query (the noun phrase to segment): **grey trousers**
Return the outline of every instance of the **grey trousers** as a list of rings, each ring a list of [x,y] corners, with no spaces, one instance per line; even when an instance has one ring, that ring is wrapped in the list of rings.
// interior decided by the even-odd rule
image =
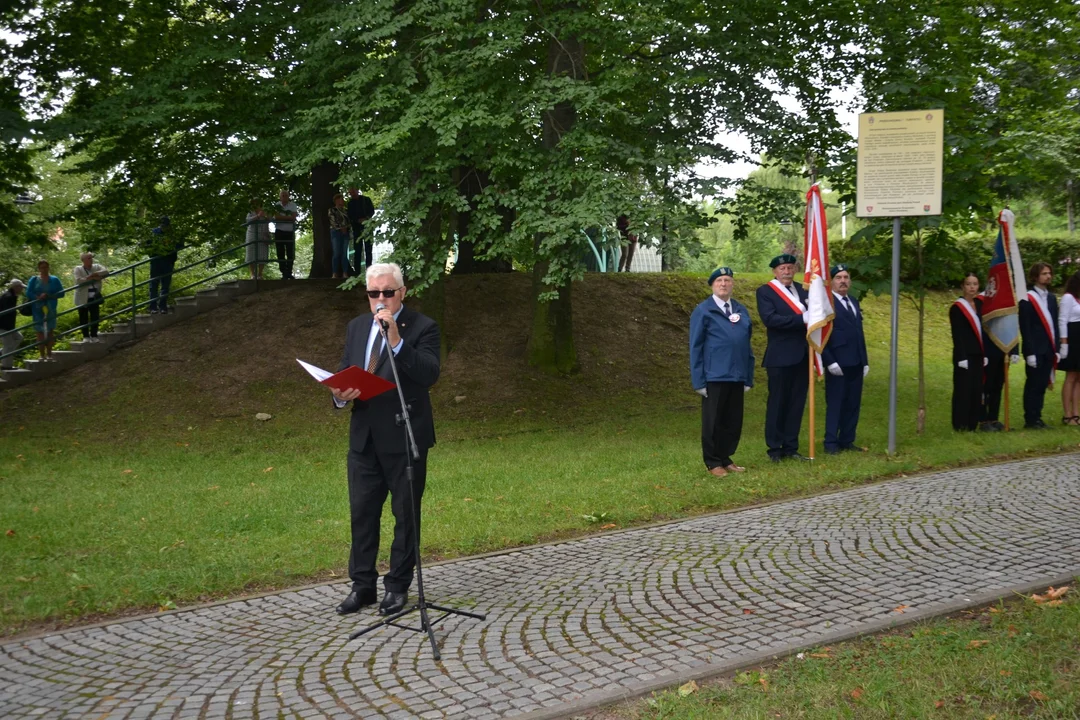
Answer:
[[[2,338],[2,349],[0,353],[5,356],[17,350],[20,346],[22,342],[22,336],[20,332],[13,330],[0,332],[0,338]],[[0,366],[3,369],[12,369],[15,358],[14,355],[0,358]]]

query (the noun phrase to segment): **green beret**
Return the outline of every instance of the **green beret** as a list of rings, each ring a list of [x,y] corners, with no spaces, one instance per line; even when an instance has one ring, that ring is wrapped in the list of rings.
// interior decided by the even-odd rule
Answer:
[[[849,272],[849,267],[845,264],[838,264],[833,266],[830,270],[830,275],[834,276],[840,272]]]
[[[734,274],[731,268],[724,266],[713,271],[709,277],[708,284],[710,288],[717,278],[724,276],[733,277]]]
[[[784,264],[796,264],[796,257],[793,255],[784,253],[773,258],[770,262],[769,267],[771,268],[775,268],[779,265]]]

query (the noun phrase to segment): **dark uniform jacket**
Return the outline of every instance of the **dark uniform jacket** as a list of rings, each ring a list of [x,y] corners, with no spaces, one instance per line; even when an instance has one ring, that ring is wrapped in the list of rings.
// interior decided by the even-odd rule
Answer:
[[[842,302],[834,296],[834,316],[831,335],[822,352],[822,362],[827,367],[835,362],[840,368],[868,366],[868,358],[863,327],[863,320],[860,306],[855,298],[850,295],[846,297],[854,307],[855,313],[849,312]]]
[[[763,367],[784,367],[797,365],[806,361],[808,354],[808,345],[806,335],[806,326],[803,322],[802,315],[781,298],[769,283],[759,287],[756,292],[757,309],[767,334],[767,345],[762,364]],[[806,307],[808,295],[799,284],[792,282],[800,300]]]
[[[1041,310],[1034,307],[1032,302],[1025,296],[1019,301],[1019,318],[1022,346],[1022,353],[1025,357],[1033,355],[1038,356],[1052,355],[1058,351],[1060,344],[1058,337],[1058,305],[1056,296],[1052,293],[1047,293],[1047,306],[1050,312],[1049,325],[1054,337],[1053,343],[1039,316]]]

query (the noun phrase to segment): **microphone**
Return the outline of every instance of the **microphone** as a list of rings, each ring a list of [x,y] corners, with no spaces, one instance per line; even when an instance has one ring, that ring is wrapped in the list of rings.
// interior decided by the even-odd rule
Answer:
[[[375,309],[376,314],[382,310],[386,309],[386,305],[383,303],[378,303]],[[383,330],[388,329],[388,323],[382,320],[378,320],[379,323]]]

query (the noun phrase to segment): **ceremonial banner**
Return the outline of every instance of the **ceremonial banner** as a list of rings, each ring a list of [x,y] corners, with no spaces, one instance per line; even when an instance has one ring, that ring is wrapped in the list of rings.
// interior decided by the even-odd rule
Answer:
[[[825,210],[821,199],[820,184],[815,183],[808,192],[804,230],[805,250],[805,270],[803,284],[808,293],[807,308],[807,340],[816,353],[820,353],[828,341],[832,328],[832,321],[835,315],[832,300]]]
[[[1013,228],[1015,215],[1006,208],[998,214],[999,228],[986,285],[983,293],[982,322],[987,336],[1002,352],[1009,353],[1019,341],[1018,301],[1027,295],[1025,274]]]

